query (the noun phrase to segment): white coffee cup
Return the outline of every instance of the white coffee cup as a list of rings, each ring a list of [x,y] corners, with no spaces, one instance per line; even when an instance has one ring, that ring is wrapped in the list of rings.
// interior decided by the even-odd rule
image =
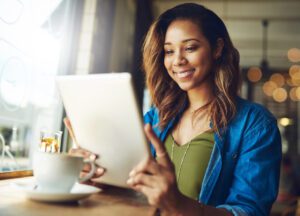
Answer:
[[[33,172],[35,180],[37,185],[37,189],[44,192],[57,193],[66,193],[70,192],[72,188],[77,181],[81,182],[90,179],[94,174],[96,170],[95,162],[91,161],[85,161],[83,157],[70,155],[65,153],[49,153],[40,151],[36,151],[33,156]],[[79,176],[85,162],[91,164],[91,170],[84,178],[80,178]]]

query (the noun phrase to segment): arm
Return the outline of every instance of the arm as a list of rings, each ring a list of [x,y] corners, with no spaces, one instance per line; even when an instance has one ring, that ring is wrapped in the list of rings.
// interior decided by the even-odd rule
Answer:
[[[157,155],[157,161],[153,159],[149,158],[141,163],[130,173],[130,177],[128,183],[132,188],[145,194],[148,199],[149,204],[156,206],[161,210],[162,215],[186,215],[190,216],[195,215],[199,216],[203,215],[216,215],[223,216],[232,215],[227,210],[204,205],[181,194],[177,186],[174,167],[163,145],[153,132],[150,125],[146,125],[145,130],[147,136],[156,149]]]
[[[221,208],[225,208],[230,211],[235,215],[243,215],[264,216],[269,215],[271,207],[277,196],[279,182],[279,178],[281,157],[281,140],[275,119],[268,119],[259,124],[251,124],[251,125],[242,139],[241,142],[243,142],[238,158],[232,180],[232,184],[230,188],[230,192],[225,203],[219,206]]]

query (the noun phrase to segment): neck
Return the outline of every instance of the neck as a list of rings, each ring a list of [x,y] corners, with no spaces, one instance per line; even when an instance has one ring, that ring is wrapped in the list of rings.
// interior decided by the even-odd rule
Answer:
[[[189,109],[192,111],[194,111],[198,109],[209,102],[213,97],[212,85],[210,83],[206,82],[207,83],[204,83],[197,88],[192,89],[187,92],[189,103]]]

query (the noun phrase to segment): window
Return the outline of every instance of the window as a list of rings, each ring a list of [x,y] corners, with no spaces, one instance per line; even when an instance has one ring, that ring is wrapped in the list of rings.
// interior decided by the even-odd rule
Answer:
[[[61,121],[63,113],[62,105],[57,92],[54,79],[56,75],[67,73],[66,64],[71,59],[65,59],[67,47],[65,41],[71,41],[70,36],[74,29],[70,29],[70,21],[74,14],[76,1],[68,0],[49,0],[37,1],[15,0],[1,0],[0,5],[0,113],[0,171],[10,171],[26,169],[30,167],[30,156],[39,144],[40,131],[44,130],[57,131],[61,129]]]

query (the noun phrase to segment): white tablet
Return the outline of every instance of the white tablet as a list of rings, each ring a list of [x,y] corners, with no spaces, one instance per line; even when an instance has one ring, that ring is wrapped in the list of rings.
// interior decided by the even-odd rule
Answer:
[[[133,88],[131,76],[129,73],[107,73],[105,74],[81,75],[76,75],[58,76],[56,79],[65,109],[73,128],[77,141],[81,147],[99,155],[99,159],[97,159],[97,163],[107,169],[105,175],[95,181],[123,187],[128,187],[126,183],[130,171],[143,159],[150,155],[150,151],[144,134],[142,117],[139,111]]]

